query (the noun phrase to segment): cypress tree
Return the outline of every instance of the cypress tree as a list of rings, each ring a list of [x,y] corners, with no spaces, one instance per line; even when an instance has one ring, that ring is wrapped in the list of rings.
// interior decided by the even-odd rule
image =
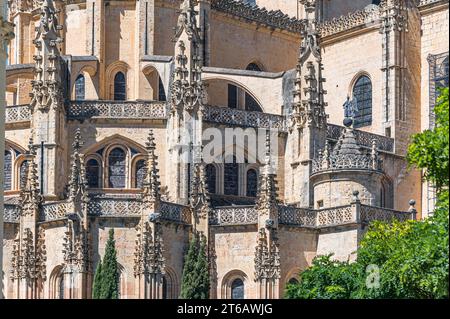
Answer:
[[[181,292],[180,298],[184,299],[193,299],[195,287],[193,282],[194,276],[193,276],[195,268],[196,258],[198,254],[198,235],[194,233],[194,235],[190,242],[189,248],[187,254],[185,258],[182,277]]]
[[[102,272],[102,263],[101,258],[97,266],[95,274],[93,283],[92,298],[95,299],[100,299],[101,292]]]
[[[208,264],[206,248],[207,249],[206,237],[197,233],[195,233],[191,241],[188,252],[185,259],[182,279],[181,296],[182,299],[207,299],[209,296],[209,291],[210,285]]]
[[[196,277],[196,294],[194,299],[208,299],[209,297],[210,282],[209,273],[208,261],[207,252],[207,246],[206,237],[201,234],[201,239],[199,248],[198,257],[194,273]]]
[[[117,255],[115,247],[114,232],[113,228],[109,232],[109,237],[106,246],[103,262],[101,276],[101,288],[100,299],[118,299],[119,295],[119,291],[118,282],[119,277],[117,259]]]

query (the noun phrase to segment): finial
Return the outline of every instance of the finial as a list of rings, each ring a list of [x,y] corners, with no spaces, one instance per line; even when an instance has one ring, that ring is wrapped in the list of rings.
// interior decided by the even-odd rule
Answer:
[[[148,136],[146,144],[146,150],[149,152],[155,150],[156,146],[154,140],[153,130],[150,130]]]
[[[33,156],[37,155],[36,154],[36,152],[34,146],[33,133],[32,131],[29,139],[28,148],[28,153]]]
[[[353,197],[354,195],[353,200],[354,202],[358,202],[360,201],[359,196],[359,192],[358,190],[354,190],[353,193]]]

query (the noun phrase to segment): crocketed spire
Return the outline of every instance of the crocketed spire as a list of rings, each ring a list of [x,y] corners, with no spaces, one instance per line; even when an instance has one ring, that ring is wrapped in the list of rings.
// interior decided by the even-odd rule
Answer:
[[[70,176],[69,183],[68,195],[70,200],[75,200],[78,195],[80,195],[82,200],[87,200],[87,191],[86,193],[87,185],[87,179],[86,179],[84,163],[81,157],[80,151],[83,144],[80,129],[78,128],[75,133],[74,140],[72,144],[73,152],[71,156],[71,172]]]
[[[150,130],[146,144],[147,155],[146,162],[146,167],[145,178],[143,184],[143,197],[144,201],[153,203],[160,200],[160,183],[159,179],[158,158],[155,153],[156,146],[153,133],[153,130]]]
[[[23,184],[25,186],[21,189],[20,198],[20,203],[22,210],[22,215],[30,215],[37,211],[39,206],[42,202],[42,197],[40,193],[37,167],[36,160],[36,152],[34,148],[32,133],[29,140],[28,151],[27,153],[30,158],[27,162],[27,170],[26,179]]]
[[[272,160],[270,142],[270,135],[267,131],[266,138],[266,145],[265,164],[261,171],[259,182],[258,192],[256,204],[256,209],[270,209],[275,207],[278,203],[278,190],[276,178],[276,174],[273,161]]]

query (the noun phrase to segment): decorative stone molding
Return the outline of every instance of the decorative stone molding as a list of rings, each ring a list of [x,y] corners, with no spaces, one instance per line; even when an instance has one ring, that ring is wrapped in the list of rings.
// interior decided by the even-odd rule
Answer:
[[[39,220],[41,221],[45,221],[47,222],[67,218],[68,214],[70,214],[70,210],[71,206],[68,202],[65,201],[63,202],[47,203],[43,204],[39,213]]]
[[[189,207],[172,203],[165,202],[161,202],[160,211],[160,218],[166,221],[179,223],[186,224],[191,224],[191,211]]]
[[[21,12],[32,12],[39,8],[40,8],[41,5],[43,0],[8,0],[8,6],[10,15],[13,16],[18,13]]]
[[[256,209],[252,206],[253,207],[230,207],[216,208],[214,211],[214,216],[210,220],[210,224],[218,226],[239,225],[257,224],[258,220],[258,214]]]
[[[24,122],[28,122],[31,121],[31,114],[29,105],[16,105],[12,106],[6,106],[5,111],[5,123],[8,124]]]
[[[365,223],[369,223],[373,221],[377,221],[392,222],[394,219],[401,222],[414,219],[414,216],[412,216],[411,212],[405,212],[384,208],[370,206],[361,204],[360,213],[361,222]]]
[[[58,46],[63,41],[58,32],[64,28],[58,24],[57,14],[60,12],[54,8],[53,0],[43,0],[40,7],[40,13],[41,17],[38,25],[36,28],[36,36],[33,42],[36,48],[37,54],[33,56],[35,63],[35,77],[32,82],[32,92],[30,93],[31,99],[30,106],[33,111],[36,108],[42,111],[46,111],[51,107],[56,110],[61,107],[63,103],[62,74],[63,63]]]
[[[162,230],[158,224],[155,225],[154,234],[149,222],[144,222],[143,225],[139,224],[136,228],[137,235],[136,240],[134,264],[134,273],[135,277],[140,275],[157,274],[163,275],[165,272],[165,259],[163,256],[164,247],[163,249]]]
[[[390,153],[394,152],[394,139],[388,137],[367,132],[358,130],[354,130],[354,134],[358,145],[365,148],[372,148],[373,141],[376,141],[377,147],[379,151],[389,152]],[[341,136],[345,130],[345,127],[333,124],[328,124],[327,131],[327,138],[332,141],[338,141]]]
[[[312,174],[332,170],[332,171],[341,170],[351,170],[353,169],[382,172],[382,162],[379,156],[376,141],[372,141],[371,153],[365,153],[361,151],[360,147],[357,143],[354,133],[354,129],[351,127],[347,127],[339,139],[333,150],[331,150],[327,141],[323,150],[320,150],[318,155],[313,159]]]
[[[360,10],[350,13],[347,15],[334,18],[332,20],[326,21],[318,26],[318,32],[321,38],[327,37],[356,28],[375,24],[380,18],[380,8],[374,5],[365,10]]]
[[[265,228],[261,228],[258,234],[257,245],[255,251],[255,281],[270,280],[275,280],[280,278],[280,259],[278,241],[275,230],[271,230],[271,237],[269,241]]]
[[[440,4],[447,3],[450,1],[446,0],[420,0],[419,5],[417,6],[421,7],[436,4]]]
[[[270,28],[284,30],[296,34],[300,34],[304,26],[303,21],[290,17],[279,10],[275,11],[268,11],[267,9],[245,3],[241,1],[229,0],[211,0],[211,8],[216,11],[228,14],[245,20],[251,22],[266,26]]]
[[[316,227],[316,218],[317,214],[314,210],[305,208],[300,208],[289,206],[283,206],[279,205],[279,223],[286,225],[291,225],[307,227]]]
[[[70,101],[67,107],[67,118],[73,120],[83,120],[91,118],[116,119],[159,119],[163,120],[167,119],[166,102],[128,102],[106,101]]]
[[[223,124],[233,126],[237,126],[261,128],[267,128],[277,129],[283,132],[287,131],[285,124],[284,117],[279,115],[257,112],[253,112],[241,110],[233,109],[225,107],[205,106],[203,112],[203,121],[213,123]]]
[[[5,224],[6,223],[19,223],[20,216],[21,212],[19,205],[9,204],[4,204],[4,215],[3,215]]]

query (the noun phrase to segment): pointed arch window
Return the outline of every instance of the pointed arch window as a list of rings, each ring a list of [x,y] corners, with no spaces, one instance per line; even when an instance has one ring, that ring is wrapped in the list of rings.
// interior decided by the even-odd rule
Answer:
[[[216,193],[216,169],[214,165],[210,164],[209,163],[206,167],[206,179],[208,191],[209,193],[214,194]]]
[[[235,157],[233,157],[232,163],[225,163],[224,168],[224,194],[227,195],[235,195],[235,196],[239,195],[239,166],[237,162]]]
[[[126,80],[125,75],[123,72],[119,72],[115,74],[114,83],[114,100],[119,101],[125,101],[126,99]]]
[[[167,101],[167,99],[163,83],[161,77],[159,77],[158,86],[158,100],[161,101]]]
[[[135,188],[143,188],[146,172],[146,167],[145,160],[140,160],[136,162],[135,181]]]
[[[4,153],[4,190],[11,190],[12,186],[12,152],[8,150],[7,149]]]
[[[75,83],[75,100],[79,101],[81,100],[85,100],[85,76],[81,74],[76,78]]]
[[[243,280],[239,278],[237,278],[232,282],[231,289],[231,299],[244,299],[244,288],[245,288]]]
[[[115,148],[110,152],[108,160],[109,166],[109,188],[126,188],[126,155],[124,150],[120,148]]]
[[[255,169],[249,169],[247,172],[247,187],[246,196],[251,197],[256,197],[257,195],[257,191],[258,177],[257,173]]]
[[[91,159],[87,161],[86,166],[86,175],[88,186],[88,187],[93,188],[99,188],[100,186],[100,166],[98,160],[94,159]]]
[[[353,88],[353,98],[356,99],[357,105],[358,110],[354,118],[354,127],[357,128],[372,125],[372,84],[370,78],[364,75],[359,77],[355,84]]]

